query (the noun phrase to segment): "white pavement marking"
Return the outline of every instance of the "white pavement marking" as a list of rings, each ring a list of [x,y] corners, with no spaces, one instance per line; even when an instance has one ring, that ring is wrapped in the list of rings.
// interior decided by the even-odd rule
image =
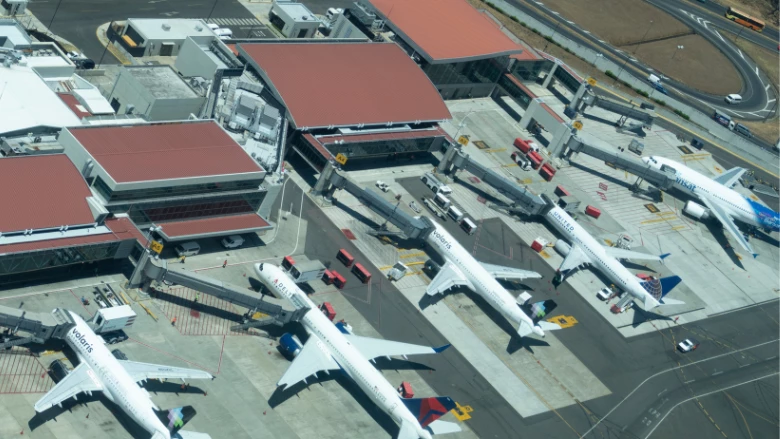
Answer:
[[[687,364],[671,368],[657,373],[647,378],[641,383],[617,404],[611,410],[580,437],[582,439],[595,429],[598,425],[614,412],[619,406],[629,398],[640,388],[651,379],[668,372],[688,367],[693,365],[729,355],[763,346],[771,343],[775,343],[780,340],[780,339],[775,339],[752,346],[721,354]],[[690,380],[684,384],[686,384],[696,380]]]
[[[670,413],[680,405],[684,403],[692,400],[697,399],[717,393],[718,393],[753,382],[761,380],[780,374],[780,372],[774,372],[774,373],[740,383],[720,389],[702,394],[691,397],[678,403],[672,407],[670,409],[656,424],[647,435],[645,438],[649,438],[657,428],[665,419]]]
[[[738,52],[740,56],[743,60],[745,59],[743,54],[740,49],[737,49]]]
[[[559,13],[555,11],[551,11],[552,13],[556,15],[561,15]]]
[[[759,69],[757,65],[755,68],[755,71],[758,76],[759,74]]]
[[[565,21],[569,24],[576,24],[572,21],[567,21],[569,20]]]
[[[712,376],[716,376],[722,374],[723,372],[724,371],[719,371],[714,373],[713,372]]]

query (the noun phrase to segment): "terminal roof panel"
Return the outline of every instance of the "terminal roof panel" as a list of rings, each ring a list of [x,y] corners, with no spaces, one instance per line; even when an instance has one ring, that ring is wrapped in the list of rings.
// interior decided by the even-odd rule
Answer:
[[[82,176],[66,155],[62,154],[0,158],[0,195],[0,233],[22,231],[28,229],[41,229],[90,224],[94,222],[94,218],[85,198],[92,196],[90,190]]]
[[[379,125],[420,121],[440,121],[452,118],[434,85],[414,62],[394,43],[257,43],[239,45],[239,50],[253,65],[287,108],[297,129],[334,126]]]
[[[70,132],[92,157],[117,183],[190,178],[263,172],[262,168],[214,121],[206,121],[123,126],[88,127],[70,128]]]
[[[67,237],[56,239],[34,241],[17,243],[0,246],[0,254],[6,254],[21,253],[49,249],[77,247],[78,246],[131,239],[136,239],[138,242],[145,243],[147,239],[128,218],[111,218],[105,220],[105,224],[112,233],[105,233],[74,237]]]
[[[478,11],[464,0],[369,0],[380,16],[389,22],[389,26],[431,63],[463,61],[520,53],[524,49],[502,32],[498,23]]]
[[[168,241],[177,241],[185,239],[192,239],[213,236],[221,236],[231,233],[239,234],[253,231],[257,231],[269,228],[270,224],[261,217],[254,213],[248,214],[203,218],[180,221],[156,223],[162,227],[160,234]]]

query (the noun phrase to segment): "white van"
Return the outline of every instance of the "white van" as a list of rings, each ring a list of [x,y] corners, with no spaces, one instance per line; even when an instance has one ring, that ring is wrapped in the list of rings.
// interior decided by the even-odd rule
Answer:
[[[729,94],[725,99],[726,102],[732,105],[737,104],[742,102],[742,98],[741,95],[737,94]]]
[[[443,209],[446,209],[450,207],[451,203],[451,202],[444,194],[440,193],[438,193],[434,198],[434,203]]]
[[[192,241],[190,242],[185,242],[176,246],[175,250],[179,257],[183,256],[187,256],[187,257],[196,255],[200,252],[201,248],[197,242]]]
[[[231,29],[227,28],[219,28],[213,30],[214,34],[221,38],[225,37],[226,38],[231,38],[233,34]]]
[[[654,74],[650,74],[647,78],[648,81],[655,86],[656,85],[660,84],[661,80],[659,77]]]
[[[217,31],[215,30],[219,29],[219,25],[212,23],[207,23],[207,26],[213,31]]]
[[[427,171],[421,178],[424,184],[425,184],[435,193],[442,193],[448,195],[452,193],[451,188],[441,182],[433,173]]]
[[[221,242],[224,248],[228,249],[237,248],[243,245],[245,241],[244,238],[239,235],[232,235],[222,239]]]
[[[455,206],[451,205],[448,210],[447,212],[448,214],[452,219],[456,221],[460,221],[464,216],[463,212]]]
[[[465,231],[470,235],[474,234],[477,229],[477,225],[470,219],[467,217],[462,220],[460,224],[461,228]]]

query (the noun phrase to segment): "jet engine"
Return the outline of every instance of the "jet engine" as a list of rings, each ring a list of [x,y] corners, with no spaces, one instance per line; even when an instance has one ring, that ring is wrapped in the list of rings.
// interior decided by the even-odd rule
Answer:
[[[297,356],[300,352],[302,348],[302,344],[296,335],[288,333],[284,333],[280,338],[279,343],[279,347],[283,354],[287,355],[288,357],[293,358]]]
[[[565,257],[569,254],[571,250],[571,246],[568,243],[561,239],[558,239],[555,244],[554,246],[555,250],[563,256]]]
[[[683,211],[687,214],[697,219],[702,220],[708,219],[710,216],[710,210],[692,201],[687,201],[684,207]]]

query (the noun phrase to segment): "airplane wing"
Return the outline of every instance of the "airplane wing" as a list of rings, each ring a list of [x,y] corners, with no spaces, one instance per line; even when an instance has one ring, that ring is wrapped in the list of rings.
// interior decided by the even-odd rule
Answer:
[[[514,268],[480,262],[484,269],[495,278],[509,280],[522,280],[532,278],[541,278],[542,276],[536,272]]]
[[[615,247],[611,247],[603,246],[607,254],[617,259],[645,260],[655,261],[659,262],[666,258],[669,254],[657,255],[653,255],[645,253],[631,251]]]
[[[589,258],[581,249],[576,243],[567,255],[558,270],[563,276],[567,276],[568,272],[586,263],[590,263],[591,262]]]
[[[441,347],[435,348],[386,340],[359,336],[348,334],[344,334],[350,343],[358,349],[365,358],[370,359],[386,356],[402,356],[424,354],[432,354],[441,352],[450,346],[449,344]]]
[[[746,169],[737,167],[731,169],[716,177],[712,180],[723,185],[730,189],[746,171]]]
[[[322,342],[317,337],[312,335],[308,338],[301,351],[294,359],[292,363],[276,385],[287,387],[294,385],[301,381],[305,381],[308,377],[322,371],[336,370],[340,368],[336,361],[317,344]]]
[[[103,387],[93,370],[85,363],[81,363],[61,381],[37,402],[34,406],[35,411],[40,413],[73,397],[84,392],[102,391]]]
[[[754,258],[758,255],[757,254],[736,225],[729,214],[722,209],[718,204],[711,201],[705,196],[700,195],[699,198],[706,206],[715,217],[723,226],[740,244],[743,248],[752,254]]]
[[[149,379],[214,379],[213,375],[207,372],[201,370],[175,367],[171,366],[144,363],[122,360],[118,360],[119,362],[131,377],[137,382]]]
[[[427,294],[432,296],[447,291],[447,290],[456,286],[465,286],[473,290],[475,290],[473,286],[458,268],[454,264],[447,262],[441,269],[428,286],[426,292]]]

